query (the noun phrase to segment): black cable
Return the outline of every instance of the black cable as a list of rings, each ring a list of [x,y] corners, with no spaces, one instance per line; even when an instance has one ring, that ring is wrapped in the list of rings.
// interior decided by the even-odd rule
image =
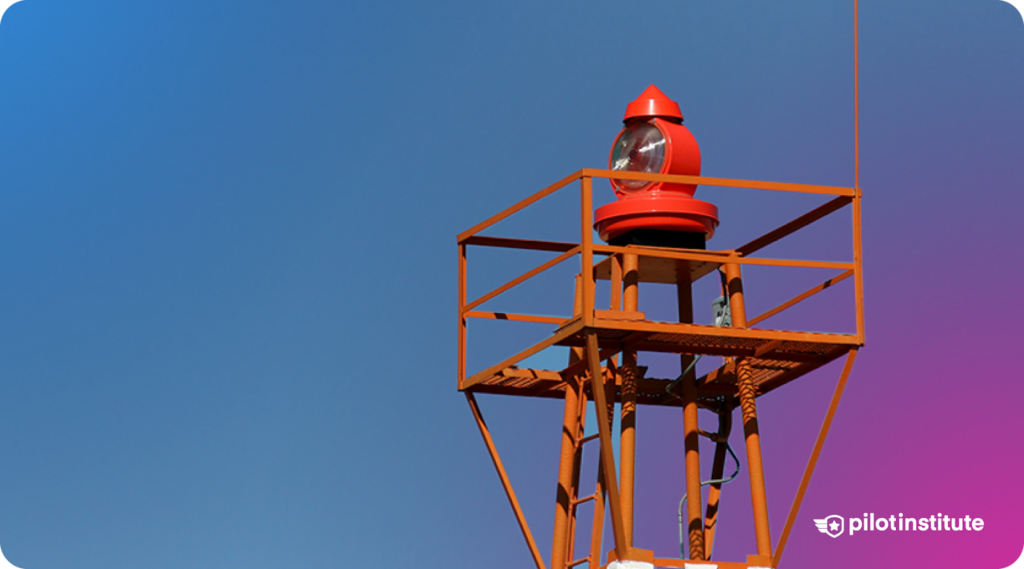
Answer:
[[[702,487],[714,484],[722,484],[730,482],[736,478],[740,471],[740,463],[728,442],[725,442],[725,448],[736,464],[735,471],[728,477],[722,479],[702,481],[700,485]],[[681,559],[686,559],[685,548],[686,541],[684,529],[683,508],[688,496],[684,493],[680,502],[678,511],[679,527],[680,551]],[[711,550],[707,555],[707,560],[711,560]]]

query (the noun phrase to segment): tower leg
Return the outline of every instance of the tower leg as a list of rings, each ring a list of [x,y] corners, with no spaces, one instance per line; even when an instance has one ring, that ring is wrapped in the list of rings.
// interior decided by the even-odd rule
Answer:
[[[623,353],[621,396],[620,480],[623,523],[627,547],[633,547],[634,495],[637,395],[637,379],[636,375],[637,357],[636,352],[628,351]],[[623,310],[635,313],[638,309],[638,255],[626,254],[623,258],[622,264],[624,290],[623,295]]]
[[[683,410],[687,500],[688,537],[690,554],[689,558],[696,561],[705,560],[705,554],[701,486],[697,394],[697,388],[694,378],[694,373],[690,373],[682,379],[680,388]],[[693,318],[691,282],[689,276],[689,264],[682,260],[677,268],[677,289],[679,320],[682,323],[692,323]],[[681,371],[685,372],[693,360],[693,356],[684,353],[681,357]]]
[[[580,421],[579,412],[579,402],[580,382],[574,378],[566,386],[561,449],[560,455],[552,554],[552,569],[565,569],[568,563],[570,538],[572,501],[576,495],[574,480],[576,476],[577,436]]]
[[[559,469],[552,551],[552,569],[565,569],[571,560],[575,523],[575,501],[578,496],[579,466],[580,451],[578,443],[582,417],[583,377],[578,375],[567,380],[565,399]],[[576,279],[575,314],[581,314],[583,309],[582,286],[582,278],[578,275]],[[570,365],[582,359],[582,349],[573,349],[570,353],[569,361]]]
[[[753,382],[752,371],[749,364],[743,357],[737,361],[737,379],[740,405],[742,412],[750,484],[758,555],[770,558],[772,554],[768,513],[756,407],[756,389]],[[745,308],[739,264],[726,264],[725,269],[733,327],[746,328]]]
[[[752,372],[748,362],[742,360],[738,362],[737,371],[739,386],[739,395],[742,412],[752,499],[758,555],[771,558],[771,543],[764,477],[755,400],[756,392],[752,379]]]

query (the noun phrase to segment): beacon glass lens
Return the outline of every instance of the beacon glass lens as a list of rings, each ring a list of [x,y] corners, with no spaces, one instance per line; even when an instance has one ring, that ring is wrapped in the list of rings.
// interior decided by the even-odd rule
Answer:
[[[632,124],[622,132],[615,142],[611,156],[610,165],[612,170],[623,171],[653,173],[659,173],[664,163],[666,141],[660,130],[654,125],[648,122]],[[613,180],[620,190],[628,193],[638,191],[653,182],[630,180]]]

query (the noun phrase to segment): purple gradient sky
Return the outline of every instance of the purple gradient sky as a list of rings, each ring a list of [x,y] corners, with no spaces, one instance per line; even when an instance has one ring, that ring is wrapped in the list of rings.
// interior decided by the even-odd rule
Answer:
[[[214,568],[377,566],[522,568],[531,562],[465,404],[454,388],[455,234],[577,168],[603,166],[626,104],[652,82],[679,101],[711,176],[852,185],[852,2],[657,0],[641,5],[618,2],[350,2],[27,0],[11,7],[0,26],[0,253],[5,275],[0,281],[0,543],[8,560],[27,569],[79,567]],[[786,567],[916,566],[1002,568],[1022,547],[1018,343],[1024,113],[1024,22],[1011,6],[998,0],[862,1],[862,110],[867,338],[784,560]],[[556,402],[480,398],[543,552],[549,553],[560,411]],[[769,489],[776,537],[839,370],[835,365],[761,401]],[[641,417],[640,546],[672,554],[681,475],[677,415],[652,412]],[[937,511],[986,519],[980,534],[863,535],[833,540],[816,532],[810,518],[868,512],[924,515]],[[698,196],[720,205],[723,225],[711,246],[733,247],[814,204],[751,192],[702,189]],[[738,560],[754,549],[744,481],[725,493],[719,557]],[[806,248],[781,244],[766,254],[845,257],[842,221],[817,228]],[[517,231],[555,239],[564,217],[556,201]],[[765,308],[786,295],[767,278],[750,303]],[[556,282],[540,295],[547,308],[571,299],[571,286]],[[525,338],[500,331],[483,356],[497,356]],[[483,288],[510,266],[479,265],[472,286]],[[644,299],[652,315],[672,306],[653,292]],[[810,327],[831,312],[816,309],[800,318]]]

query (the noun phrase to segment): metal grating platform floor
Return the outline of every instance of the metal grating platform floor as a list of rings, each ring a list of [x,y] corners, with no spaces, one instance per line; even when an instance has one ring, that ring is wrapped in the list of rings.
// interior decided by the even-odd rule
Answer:
[[[585,335],[591,330],[597,333],[602,360],[624,351],[673,353],[724,357],[723,365],[697,379],[699,398],[705,401],[736,394],[735,360],[743,357],[750,365],[758,395],[770,392],[838,358],[857,345],[854,335],[725,328],[688,324],[678,324],[637,320],[632,321],[596,319],[592,326],[584,328],[578,318],[568,321],[556,331],[553,345],[581,347],[585,344]],[[574,374],[587,374],[581,364],[560,370],[518,368],[513,365],[498,369],[486,370],[472,377],[466,390],[476,393],[486,393],[533,397],[564,398],[564,378]],[[646,405],[679,406],[679,400],[665,391],[672,379],[644,378],[646,368],[640,367],[637,403]],[[619,374],[613,369],[604,368],[607,384],[616,386],[614,396],[616,402],[621,395],[616,382]]]

